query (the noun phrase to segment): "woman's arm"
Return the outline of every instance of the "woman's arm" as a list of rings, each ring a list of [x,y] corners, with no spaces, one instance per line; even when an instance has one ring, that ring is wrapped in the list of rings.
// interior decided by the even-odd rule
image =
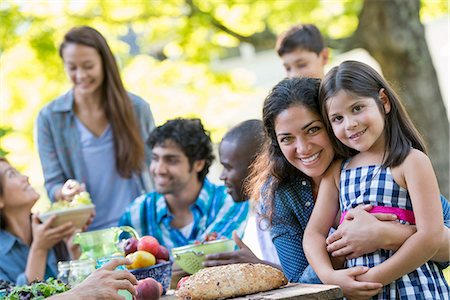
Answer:
[[[393,169],[393,174],[396,181],[402,186],[401,182],[403,178],[410,195],[413,207],[416,223],[417,232],[407,239],[394,255],[384,262],[379,265],[372,268],[365,274],[361,275],[356,279],[367,281],[376,281],[381,282],[386,285],[400,277],[411,272],[432,258],[437,252],[441,244],[441,240],[444,235],[444,230],[441,204],[439,201],[439,190],[436,178],[429,158],[423,153],[417,150],[412,150],[401,166],[397,170]],[[401,175],[403,177],[395,176],[394,172]]]
[[[393,250],[394,251],[398,250],[407,239],[416,232],[416,225],[403,225],[396,222],[389,222],[397,219],[396,215],[386,214],[371,214],[367,212],[373,207],[370,205],[364,205],[351,210],[346,214],[344,222],[340,225],[336,231],[327,238],[327,249],[332,256],[337,257],[344,256],[349,259],[359,257],[365,254],[371,253],[379,249]],[[444,223],[447,227],[444,233],[438,252],[430,259],[436,262],[448,263],[450,256],[450,228],[450,206],[447,200],[441,196],[441,202],[443,211]]]
[[[45,223],[41,223],[36,215],[32,215],[32,228],[33,240],[30,247],[25,272],[26,277],[29,282],[36,280],[43,280],[45,276],[45,272],[46,268],[48,251],[55,245],[66,237],[71,235],[75,232],[75,228],[70,222],[51,229],[51,225],[56,216],[50,217]]]
[[[67,178],[64,177],[62,167],[58,159],[57,160],[55,141],[52,132],[50,122],[48,115],[48,107],[39,112],[36,125],[37,129],[37,145],[44,176],[46,189],[49,197],[52,201],[59,200],[61,197],[61,191],[63,184]]]

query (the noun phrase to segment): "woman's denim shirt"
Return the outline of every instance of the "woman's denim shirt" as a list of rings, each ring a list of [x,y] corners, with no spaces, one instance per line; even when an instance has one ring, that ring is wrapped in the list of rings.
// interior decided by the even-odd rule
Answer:
[[[75,179],[81,182],[86,182],[86,171],[82,163],[82,156],[80,138],[75,122],[75,115],[73,105],[74,101],[73,90],[70,91],[51,102],[40,111],[37,121],[37,143],[45,180],[45,185],[49,198],[54,202],[54,195],[56,190],[62,186],[67,179]],[[148,168],[151,160],[151,150],[145,141],[147,140],[150,133],[155,127],[154,120],[148,103],[138,96],[130,93],[128,93],[133,105],[141,136],[143,139],[145,147],[146,168],[137,176],[141,194],[151,191],[153,187]]]

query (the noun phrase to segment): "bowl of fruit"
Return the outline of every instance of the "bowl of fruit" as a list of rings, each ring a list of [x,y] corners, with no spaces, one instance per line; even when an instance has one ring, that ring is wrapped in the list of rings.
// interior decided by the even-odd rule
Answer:
[[[58,226],[67,222],[72,222],[74,226],[78,228],[82,228],[87,222],[95,209],[95,205],[93,205],[90,196],[88,192],[81,192],[73,197],[72,201],[61,201],[55,202],[51,205],[50,209],[46,212],[39,214],[39,218],[43,223],[52,216],[56,214],[56,219],[52,222],[52,227]]]
[[[157,239],[151,236],[143,236],[139,239],[133,238],[129,238],[125,243],[124,249],[126,256],[132,263],[126,267],[139,280],[144,280],[148,278],[152,278],[161,284],[163,290],[163,294],[169,289],[172,275],[172,265],[173,263],[170,258],[168,249],[162,245],[160,245]]]
[[[186,272],[190,274],[193,274],[203,268],[202,264],[205,259],[205,255],[224,252],[229,252],[234,250],[236,245],[234,241],[229,239],[222,238],[218,239],[217,234],[214,232],[206,236],[207,237],[202,241],[197,241],[193,244],[175,248],[172,249],[172,253],[174,260],[174,262]]]

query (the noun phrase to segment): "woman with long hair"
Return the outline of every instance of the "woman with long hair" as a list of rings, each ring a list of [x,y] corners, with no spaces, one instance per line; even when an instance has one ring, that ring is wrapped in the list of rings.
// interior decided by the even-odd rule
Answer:
[[[98,229],[117,225],[119,217],[127,204],[141,194],[151,189],[151,181],[148,169],[151,157],[151,151],[144,142],[154,127],[154,121],[148,103],[139,97],[126,91],[123,85],[115,59],[104,37],[96,30],[87,26],[73,28],[67,32],[59,49],[59,54],[63,61],[66,72],[73,85],[72,89],[47,105],[40,111],[37,122],[37,143],[45,180],[45,184],[49,197],[53,201],[67,200],[67,196],[62,191],[63,183],[70,178],[82,183],[73,193],[85,189],[89,192],[96,207],[96,216],[89,229]]]
[[[263,207],[261,217],[268,226],[284,272],[290,282],[320,282],[308,264],[302,245],[304,233],[314,207],[319,186],[327,169],[336,157],[334,149],[321,115],[318,100],[320,80],[308,78],[291,78],[282,80],[272,90],[266,98],[263,107],[263,122],[267,138],[265,147],[253,166],[249,181],[251,199],[260,199]],[[362,209],[359,207],[347,212],[345,220],[327,240],[327,250],[332,257],[355,257],[372,252],[377,249],[398,249],[416,231],[413,226],[381,221],[376,219],[391,221],[397,219],[391,214],[370,215],[367,211],[371,208],[369,204]],[[353,281],[348,296],[353,297],[376,295],[382,287],[381,283]],[[443,267],[448,266],[448,238],[442,240],[440,249],[431,259],[444,262]],[[441,197],[445,220],[447,225],[450,218],[450,210],[446,199]],[[343,271],[355,277],[368,271],[364,269],[352,268]],[[371,233],[367,234],[367,228]]]
[[[52,217],[42,224],[36,215],[31,215],[31,209],[38,199],[39,195],[30,184],[27,176],[21,174],[5,159],[0,157],[0,279],[20,285],[27,284],[35,280],[42,280],[52,277],[57,278],[57,261],[71,259],[63,238],[71,236],[75,231],[75,227],[70,223],[62,224],[54,228],[50,227],[56,216]]]

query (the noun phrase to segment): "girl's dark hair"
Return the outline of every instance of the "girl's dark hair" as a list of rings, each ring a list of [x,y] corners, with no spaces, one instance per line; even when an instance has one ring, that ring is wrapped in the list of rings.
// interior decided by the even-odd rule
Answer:
[[[335,149],[336,155],[346,158],[353,156],[357,153],[354,149],[349,148],[339,141],[335,136],[330,122],[328,118],[326,103],[328,99],[335,96],[338,92],[342,90],[356,97],[369,97],[374,99],[380,111],[385,117],[384,133],[386,145],[387,155],[384,159],[383,163],[383,167],[394,167],[400,165],[407,156],[412,147],[426,153],[426,147],[424,142],[411,120],[399,97],[385,80],[371,67],[366,64],[355,61],[345,61],[338,66],[331,69],[326,75],[321,84],[319,94],[319,101],[324,122]],[[389,113],[385,114],[384,107],[379,95],[382,88],[390,103],[391,108]]]
[[[66,47],[71,44],[77,44],[87,46],[96,49],[101,58],[104,78],[102,85],[102,96],[101,100],[106,116],[112,127],[114,138],[114,144],[117,168],[120,175],[125,178],[130,178],[133,172],[140,172],[145,166],[144,143],[140,135],[140,132],[131,101],[123,85],[115,59],[104,37],[96,29],[86,26],[72,28],[64,37],[64,40],[60,46],[59,51],[59,55],[63,59],[63,52]]]
[[[250,199],[259,199],[264,202],[265,211],[262,213],[261,217],[268,220],[270,225],[272,220],[273,202],[275,192],[279,186],[293,176],[300,176],[309,179],[311,179],[289,163],[284,156],[279,146],[276,135],[275,128],[275,120],[280,113],[293,106],[301,105],[320,116],[317,100],[320,80],[311,78],[286,78],[277,84],[272,90],[266,98],[263,105],[263,123],[266,136],[266,141],[262,150],[251,167],[248,183],[246,187]]]

